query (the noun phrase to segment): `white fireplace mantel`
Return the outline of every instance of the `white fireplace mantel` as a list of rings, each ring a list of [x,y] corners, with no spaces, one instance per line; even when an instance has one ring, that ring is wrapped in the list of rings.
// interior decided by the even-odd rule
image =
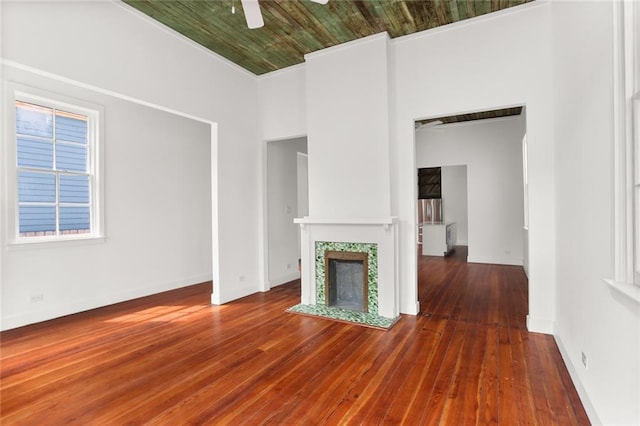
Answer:
[[[383,317],[390,318],[396,318],[399,314],[399,278],[397,266],[398,262],[398,231],[398,217],[369,218],[328,218],[305,217],[294,219],[294,223],[299,224],[301,231],[301,303],[305,305],[316,305],[316,269],[315,264],[316,254],[315,250],[316,242],[322,241],[327,242],[364,243],[377,245],[378,303],[378,314]]]
[[[390,225],[396,224],[399,220],[395,216],[383,218],[315,218],[306,216],[301,218],[295,218],[294,223],[302,226],[307,225],[380,225],[386,228]]]

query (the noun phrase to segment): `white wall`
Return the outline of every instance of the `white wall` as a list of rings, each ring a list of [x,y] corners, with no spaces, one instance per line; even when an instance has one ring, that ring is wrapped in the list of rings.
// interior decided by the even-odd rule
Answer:
[[[211,241],[211,127],[207,124],[12,69],[6,69],[5,76],[11,80],[19,80],[31,87],[46,87],[50,91],[97,104],[104,108],[104,136],[105,217],[106,243],[86,242],[69,246],[39,247],[31,245],[6,247],[4,240],[2,288],[3,328],[10,328],[169,289],[210,280],[212,268]],[[43,294],[43,301],[36,304],[30,303],[30,296]],[[8,197],[8,192],[3,189],[3,198]],[[2,135],[11,141],[11,135]]]
[[[398,185],[392,188],[394,195],[393,213],[399,216],[401,227],[401,281],[403,285],[402,312],[410,312],[417,299],[415,240],[416,227],[415,206],[416,193],[414,123],[416,119],[433,117],[519,105],[527,105],[527,127],[529,143],[530,181],[530,273],[528,325],[531,331],[553,332],[555,285],[555,237],[554,152],[550,50],[551,46],[551,20],[549,3],[534,2],[487,16],[483,19],[474,19],[394,40],[394,48],[397,88],[396,96],[397,108],[397,161],[392,168],[392,175],[396,175]]]
[[[443,166],[441,172],[442,187],[443,218],[445,222],[456,222],[456,245],[468,245],[468,216],[467,185],[467,165]]]
[[[390,217],[389,139],[388,38],[387,34],[380,34],[346,44],[323,50],[306,56],[306,86],[309,168],[309,211],[311,217],[324,218],[348,218],[353,219]]]
[[[523,241],[522,236],[523,222],[522,148],[521,143],[524,132],[522,116],[515,118],[476,121],[459,124],[443,125],[416,131],[416,164],[418,168],[467,164],[468,196],[468,262],[523,265]],[[446,172],[447,167],[443,167],[442,177],[443,183],[443,208],[446,215],[449,208],[445,198]]]
[[[393,40],[387,54],[391,66],[388,72],[390,132],[387,156],[391,163],[391,214],[399,216],[401,292],[400,312],[417,314],[416,214],[415,210],[416,190],[414,124],[415,119],[526,104],[530,147],[530,171],[531,225],[535,232],[530,238],[529,247],[531,251],[529,302],[530,306],[528,321],[531,331],[553,332],[555,284],[554,152],[550,50],[551,46],[551,9],[549,3],[532,3],[471,20]],[[312,132],[299,119],[286,123],[278,117],[281,113],[299,115],[296,111],[306,108],[308,116],[312,116],[308,88],[300,88],[300,82],[309,72],[307,63],[304,68],[296,67],[288,73],[281,71],[260,78],[269,81],[268,91],[262,93],[263,133],[266,139],[284,138],[308,133],[311,145]],[[338,78],[327,78],[315,90],[330,90]],[[281,90],[286,94],[282,100],[275,96],[265,97],[264,93],[278,94]],[[334,94],[338,100],[348,99],[348,92]],[[363,71],[365,76],[374,68]],[[314,154],[310,145],[310,160]],[[376,196],[382,197],[383,188]],[[436,68],[433,58],[438,58]],[[295,88],[302,90],[294,94]]]
[[[268,237],[268,268],[269,286],[275,286],[299,278],[298,261],[300,257],[299,240],[299,226],[293,223],[293,219],[298,217],[297,152],[306,153],[307,148],[306,137],[289,140],[277,141],[267,143],[267,173]]]
[[[302,136],[307,134],[306,115],[306,81],[304,65],[298,65],[258,76],[259,88],[260,109],[262,140],[279,140]]]
[[[560,2],[553,5],[554,50],[553,59],[555,80],[554,102],[556,151],[557,255],[557,273],[556,338],[594,424],[621,425],[640,425],[640,349],[640,305],[609,288],[601,278],[613,278],[613,180],[612,51],[612,4],[608,2]],[[587,356],[588,368],[583,367],[581,360],[582,351]]]
[[[153,104],[217,124],[217,132],[209,136],[212,143],[209,154],[201,150],[197,156],[209,155],[214,166],[206,184],[197,176],[198,185],[212,185],[213,224],[204,230],[202,238],[210,238],[206,233],[212,234],[211,266],[200,265],[192,270],[171,273],[160,284],[155,274],[148,275],[148,265],[135,258],[105,258],[96,259],[95,250],[79,251],[80,263],[116,265],[137,280],[127,292],[115,295],[107,289],[95,287],[91,293],[109,292],[110,303],[148,292],[156,286],[172,280],[172,286],[184,285],[203,271],[214,276],[214,302],[222,302],[258,291],[260,279],[259,260],[259,244],[247,244],[259,235],[260,204],[258,195],[260,162],[259,127],[247,126],[247,122],[258,122],[258,95],[256,78],[155,23],[120,2],[1,2],[3,79],[8,79],[10,69],[27,69],[78,85],[130,99]],[[168,255],[178,259],[199,258],[209,250],[185,249],[179,237],[172,235],[162,246],[150,241],[145,246],[152,254],[163,248],[172,247]],[[8,271],[8,255],[2,254],[2,293],[12,292],[30,276]],[[70,294],[75,288],[68,283],[80,281],[85,276],[76,271],[67,271],[52,283],[63,294]],[[94,301],[84,293],[77,295],[74,311],[93,307]],[[115,281],[120,277],[115,268],[108,268],[100,281]],[[20,252],[21,264],[43,255],[30,252]],[[201,213],[187,209],[174,215],[196,219]],[[156,168],[144,163],[139,171],[141,175],[154,175]],[[107,228],[106,250],[119,239]],[[117,178],[117,171],[106,175],[108,189]],[[122,202],[116,197],[105,201],[112,207],[119,208]],[[14,77],[20,83],[29,72]],[[106,119],[118,112],[106,111]]]
[[[297,210],[298,217],[304,217],[308,216],[309,201],[308,180],[308,155],[299,153],[297,155],[297,203],[298,212]]]
[[[522,233],[523,237],[523,267],[524,271],[528,278],[529,272],[529,255],[528,250],[529,246],[528,237],[528,227],[527,229],[523,229]]]

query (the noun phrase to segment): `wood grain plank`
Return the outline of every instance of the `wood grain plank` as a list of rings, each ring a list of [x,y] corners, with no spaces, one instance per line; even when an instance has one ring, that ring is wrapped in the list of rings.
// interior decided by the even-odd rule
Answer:
[[[432,389],[432,383],[426,380],[432,373],[437,371],[444,356],[444,350],[448,347],[455,328],[455,324],[445,319],[432,317],[426,319],[422,328],[415,338],[415,344],[413,348],[402,361],[398,370],[401,374],[389,381],[384,400],[388,402],[384,405],[376,406],[376,410],[369,413],[366,419],[371,419],[372,423],[366,422],[364,424],[376,424],[380,423],[397,424],[408,424],[421,418],[425,409],[425,401]]]
[[[475,421],[469,424],[484,425],[494,425],[499,424],[498,409],[500,380],[499,379],[499,363],[498,359],[499,345],[499,327],[486,327],[486,341],[484,357],[481,366],[480,385],[480,389],[478,397],[478,412]]]
[[[531,385],[529,376],[527,372],[527,363],[525,355],[528,346],[527,337],[527,333],[517,328],[509,328],[508,330],[511,346],[512,370],[514,377],[513,387],[514,395],[514,399],[512,403],[515,407],[518,413],[520,425],[536,425],[536,420],[535,407],[531,390]]]
[[[476,344],[479,340],[478,336],[479,328],[485,328],[473,323],[467,323],[467,332],[464,338],[463,346],[460,353],[455,371],[452,376],[452,381],[444,402],[443,413],[440,419],[440,424],[470,424],[463,421],[464,414],[463,409],[466,405],[468,410],[467,414],[474,419],[477,412],[477,405],[476,400],[478,393],[477,371],[472,373],[471,371],[474,367],[481,366],[481,360],[484,354],[479,351],[477,355],[474,350]]]
[[[455,395],[456,389],[454,380],[462,366],[464,359],[462,355],[465,341],[468,336],[468,332],[471,325],[467,322],[459,322],[439,368],[437,374],[432,390],[428,398],[425,402],[425,409],[420,424],[431,425],[435,425],[445,421],[448,414],[446,407],[448,398]]]
[[[509,335],[509,329],[506,327],[499,327],[498,371],[499,381],[498,418],[501,423],[506,424],[518,424],[519,418],[517,407],[514,403],[516,397],[514,387],[515,378],[512,367],[511,341]]]
[[[392,330],[393,335],[390,341],[382,348],[375,350],[375,357],[366,371],[360,376],[351,381],[343,399],[339,403],[336,408],[327,419],[328,423],[337,422],[345,422],[355,424],[360,423],[360,419],[375,402],[383,383],[387,380],[396,372],[396,368],[406,351],[412,337],[410,331],[415,326],[409,321],[404,321]]]
[[[418,316],[402,316],[389,332],[349,324],[285,313],[285,309],[300,302],[300,282],[295,282],[221,306],[210,306],[211,282],[18,329],[0,333],[0,424],[288,424],[305,425],[328,424],[542,424],[588,424],[588,420],[552,337],[525,331],[527,282],[522,269],[510,266],[467,264],[465,249],[447,258],[420,257],[419,274],[421,305],[430,310]]]

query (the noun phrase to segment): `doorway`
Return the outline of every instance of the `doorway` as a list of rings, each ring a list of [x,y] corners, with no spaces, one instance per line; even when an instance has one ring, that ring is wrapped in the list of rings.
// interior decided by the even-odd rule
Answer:
[[[307,137],[266,142],[266,259],[266,277],[269,288],[283,284],[301,278],[297,263],[300,256],[300,248],[299,227],[292,221],[297,217],[305,214],[304,207],[308,202],[308,195],[306,200],[299,184],[302,179],[299,170],[301,161],[306,159],[307,145]]]
[[[455,244],[468,249],[467,260],[471,263],[518,266],[523,267],[528,264],[526,245],[527,241],[527,231],[525,227],[525,182],[524,175],[523,142],[526,131],[526,119],[524,107],[496,110],[435,118],[416,121],[415,128],[416,168],[429,167],[438,167],[457,183],[449,198],[454,197],[448,203],[443,193],[442,205],[444,222],[461,221],[459,217],[467,216],[466,229],[458,224]],[[421,303],[425,293],[421,289],[421,273],[420,268],[424,269],[424,264],[421,260],[422,252],[418,249],[418,296]],[[466,188],[459,183],[463,175],[466,182]],[[459,209],[463,204],[467,211]],[[466,198],[466,205],[461,199]],[[457,257],[462,252],[458,249]]]

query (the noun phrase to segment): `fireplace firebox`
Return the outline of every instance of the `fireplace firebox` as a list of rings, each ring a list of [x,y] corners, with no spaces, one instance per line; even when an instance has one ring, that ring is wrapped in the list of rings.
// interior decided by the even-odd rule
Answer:
[[[325,288],[326,306],[367,313],[368,311],[368,254],[364,252],[355,252],[333,251],[327,250],[325,253]]]

